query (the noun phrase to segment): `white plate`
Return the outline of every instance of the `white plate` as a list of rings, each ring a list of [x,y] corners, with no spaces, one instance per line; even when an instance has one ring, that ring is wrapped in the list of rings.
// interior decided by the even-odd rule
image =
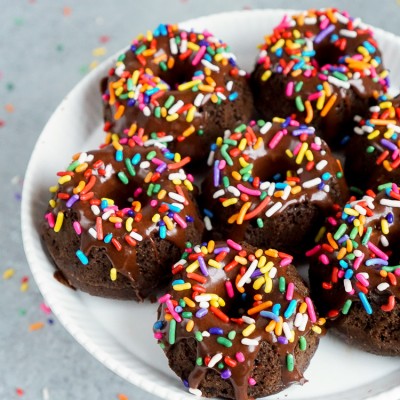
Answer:
[[[81,81],[62,102],[49,121],[38,140],[27,169],[22,200],[22,231],[25,250],[32,273],[45,299],[65,328],[96,358],[113,371],[130,382],[162,398],[174,400],[193,399],[193,395],[187,393],[178,379],[168,368],[166,358],[152,336],[152,326],[156,318],[156,305],[101,299],[70,290],[57,282],[53,277],[54,269],[42,247],[38,231],[48,200],[48,187],[55,183],[55,172],[67,165],[73,153],[96,148],[103,139],[102,127],[102,114],[99,90],[99,81],[113,63],[111,57]],[[306,373],[309,382],[303,386],[294,386],[272,398],[297,400],[304,399],[375,399],[400,399],[400,358],[387,358],[370,355],[343,344],[339,340],[329,336],[322,339],[320,346]],[[255,10],[219,14],[192,20],[181,24],[183,28],[207,29],[230,44],[237,55],[240,65],[250,71],[257,53],[256,46],[284,14],[284,10]],[[398,87],[400,74],[400,58],[394,59],[395,55],[400,54],[400,39],[392,34],[376,29],[376,35],[383,51],[386,64],[392,71],[393,84]]]

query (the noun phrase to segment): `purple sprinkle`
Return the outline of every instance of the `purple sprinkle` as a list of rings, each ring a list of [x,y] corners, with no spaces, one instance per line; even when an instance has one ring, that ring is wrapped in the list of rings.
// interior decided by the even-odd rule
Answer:
[[[280,320],[279,316],[274,313],[270,311],[266,311],[264,310],[260,312],[260,315],[263,317],[271,319],[277,322],[281,321]]]
[[[338,241],[337,239],[338,244],[341,244],[345,242],[349,239],[349,236],[347,234],[343,235]]]
[[[282,344],[286,344],[288,343],[288,339],[284,336],[279,336],[277,339],[278,343]]]
[[[215,248],[214,251],[215,254],[220,254],[221,252],[225,252],[229,253],[230,252],[230,248],[228,247],[218,247],[220,248]]]
[[[213,173],[214,181],[214,186],[217,187],[219,186],[220,176],[220,171],[218,167],[219,167],[219,160],[216,160],[214,164],[214,175]]]
[[[229,379],[231,376],[232,375],[231,371],[227,369],[227,370],[222,371],[220,376],[221,376],[222,379]]]
[[[318,44],[324,39],[331,33],[335,30],[335,25],[332,24],[327,27],[327,28],[322,31],[315,37],[314,42]]]
[[[79,200],[79,195],[75,194],[74,195],[70,197],[68,201],[67,200],[66,205],[68,208],[72,207],[72,206],[75,202]]]
[[[303,134],[313,134],[315,133],[315,129],[311,128],[306,128],[308,129],[297,129],[292,131],[292,135],[295,136],[299,136]]]
[[[203,257],[199,256],[198,258],[200,269],[202,273],[204,276],[208,276],[209,274],[208,275],[208,270]]]
[[[258,269],[256,269],[253,273],[250,278],[253,279],[262,275],[263,275],[262,272]]]
[[[195,313],[197,314],[195,314],[197,318],[201,318],[205,316],[206,314],[207,316],[208,311],[209,310],[205,308],[201,308]]]
[[[166,163],[162,163],[164,164],[160,164],[156,169],[156,172],[160,173],[164,172],[167,167],[167,164]]]
[[[386,139],[381,139],[381,141],[380,141],[383,146],[393,151],[397,150],[398,148],[395,144],[390,141]]]
[[[390,212],[386,217],[386,218],[388,222],[389,223],[393,223],[394,219],[394,217],[393,213]]]
[[[183,383],[186,388],[189,388],[189,384],[187,380],[183,379],[185,380],[182,381]]]

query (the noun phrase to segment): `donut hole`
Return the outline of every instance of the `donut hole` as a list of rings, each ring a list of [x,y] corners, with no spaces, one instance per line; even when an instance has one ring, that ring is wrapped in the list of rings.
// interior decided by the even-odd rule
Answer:
[[[146,194],[143,189],[142,192],[138,194],[137,192],[135,198],[133,193],[139,189],[130,185],[114,185],[114,189],[107,192],[107,198],[114,200],[114,205],[116,205],[119,210],[126,208],[132,208],[132,201],[138,201],[144,204]]]
[[[339,63],[339,58],[345,54],[336,46],[332,44],[324,44],[323,46],[319,46],[319,48],[316,48],[315,60],[317,64],[317,67],[320,68],[324,66],[325,65],[335,65]]]
[[[247,310],[253,307],[253,301],[252,296],[247,293],[236,293],[233,298],[226,302],[224,309],[224,313],[231,318],[240,318],[244,315],[247,315]]]
[[[166,83],[170,86],[171,90],[177,90],[178,86],[183,83],[191,81],[194,75],[198,68],[194,66],[189,62],[177,62],[173,68],[165,71],[161,70],[159,73],[159,77]]]

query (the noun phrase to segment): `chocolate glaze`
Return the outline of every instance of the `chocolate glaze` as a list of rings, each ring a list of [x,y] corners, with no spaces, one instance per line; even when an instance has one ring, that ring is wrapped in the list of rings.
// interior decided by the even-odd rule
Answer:
[[[355,114],[364,114],[370,104],[375,103],[376,96],[387,91],[388,79],[377,76],[385,71],[381,61],[381,53],[370,29],[358,21],[334,9],[311,10],[298,15],[286,16],[279,26],[275,28],[273,34],[266,37],[266,41],[261,47],[260,57],[252,74],[253,90],[255,97],[255,105],[264,118],[295,114],[297,119],[321,128],[322,136],[330,145],[338,145],[344,134],[352,123],[352,119]],[[327,115],[323,116],[314,99],[309,97],[320,91],[319,87],[327,80],[327,76],[336,77],[332,69],[333,67],[344,72],[347,77],[346,82],[335,80],[329,84],[330,91],[338,97]],[[291,69],[286,73],[283,67],[294,60],[304,62],[312,71],[308,77],[303,73],[296,75]],[[308,99],[313,109],[313,116],[307,120],[307,110],[302,111],[296,105],[295,99],[301,97],[303,107]],[[345,60],[351,57],[360,57],[366,61],[364,69],[354,67]],[[273,46],[284,36],[288,42],[283,47],[283,52],[279,53]],[[300,90],[287,93],[286,88],[289,82],[302,85]],[[300,45],[298,51],[291,52],[287,44],[292,40]],[[359,50],[366,42],[370,44],[369,54],[365,56]],[[273,72],[269,80],[263,81],[262,77],[266,70]],[[315,50],[315,55],[304,56],[302,52],[311,49]],[[319,73],[324,69],[329,71],[321,80]],[[305,37],[308,42],[308,48],[302,41]],[[332,19],[321,28],[327,18]],[[300,66],[297,71],[307,70]],[[345,83],[348,87],[342,87],[341,83]],[[374,63],[370,64],[370,55]],[[297,33],[296,40],[292,35]],[[330,34],[324,34],[328,29]]]
[[[374,208],[369,207],[371,214],[366,216],[363,226],[363,236],[357,235],[353,240],[353,245],[362,253],[364,258],[357,268],[354,268],[354,261],[345,256],[343,260],[349,265],[345,269],[339,264],[338,253],[341,247],[335,250],[331,247],[327,237],[327,233],[334,235],[342,224],[347,227],[344,234],[349,235],[354,225],[346,219],[340,217],[344,214],[340,213],[336,217],[328,220],[325,226],[327,232],[317,244],[328,246],[324,248],[317,247],[309,252],[311,264],[309,272],[313,296],[322,315],[329,317],[333,320],[347,318],[347,311],[343,312],[344,306],[347,299],[357,303],[361,301],[359,295],[362,288],[366,294],[366,297],[372,308],[371,313],[388,304],[390,296],[394,296],[397,302],[400,300],[400,268],[391,272],[391,278],[382,276],[383,266],[375,262],[368,266],[367,261],[378,257],[363,241],[368,229],[372,230],[369,241],[389,257],[388,262],[389,266],[399,265],[400,253],[397,247],[400,234],[400,206],[393,207],[381,204],[382,200],[395,200],[382,191],[373,199],[367,196],[360,200],[350,203],[353,210],[356,204],[365,204],[365,198]],[[352,284],[353,292],[346,292],[344,284],[344,277],[337,276],[337,272],[342,273],[349,269],[355,274],[350,278]],[[393,219],[389,226],[389,234],[382,233],[382,220],[386,220],[389,214],[393,214]],[[357,284],[356,274],[367,274],[368,286]],[[378,286],[383,283],[389,283],[388,287],[384,290],[379,290]],[[382,246],[382,240],[383,235],[387,240],[388,246]]]
[[[221,369],[211,366],[195,364],[193,369],[188,377],[180,377],[188,380],[189,387],[193,389],[200,388],[208,370],[213,369],[219,374],[226,369],[230,369],[231,373],[229,380],[233,386],[235,399],[240,400],[248,399],[249,381],[254,371],[254,363],[256,359],[262,342],[266,341],[271,344],[279,356],[281,372],[281,383],[270,392],[266,391],[264,395],[279,391],[292,383],[304,383],[303,372],[306,366],[295,364],[294,371],[288,371],[286,360],[289,354],[293,356],[298,345],[299,337],[315,334],[313,330],[314,323],[308,320],[303,332],[293,326],[299,304],[308,296],[308,290],[292,265],[290,266],[291,256],[271,250],[277,257],[267,256],[267,263],[271,262],[277,273],[272,280],[271,292],[266,294],[265,283],[257,290],[252,286],[259,275],[255,274],[250,283],[245,283],[243,287],[246,298],[241,302],[239,292],[235,283],[242,266],[238,264],[232,269],[228,271],[224,268],[239,255],[246,257],[249,264],[254,258],[256,249],[243,242],[241,252],[228,247],[226,242],[217,242],[214,249],[227,248],[228,252],[224,259],[219,261],[221,269],[207,266],[208,275],[205,283],[201,285],[205,288],[205,293],[215,294],[225,301],[225,305],[220,307],[221,311],[229,317],[229,321],[223,321],[210,310],[205,317],[200,318],[196,316],[201,304],[195,300],[195,307],[184,306],[183,311],[189,311],[193,313],[193,318],[184,318],[176,324],[175,342],[171,343],[169,335],[170,323],[166,316],[169,312],[164,296],[160,299],[159,320],[154,330],[162,347],[167,354],[174,349],[174,344],[195,337],[197,333],[208,332],[210,328],[217,327],[222,328],[224,338],[231,332],[235,332],[235,338],[231,340],[233,346],[226,348],[217,342],[218,335],[203,336],[202,341],[196,340],[197,348],[197,358],[205,359],[221,352],[224,357],[228,356],[235,360],[235,353],[242,352],[245,356],[245,362],[239,362],[232,368],[226,365]],[[286,287],[291,281],[295,286],[293,297],[297,303],[296,310],[290,317],[282,319],[294,330],[294,340],[285,344],[277,342],[277,337],[274,331],[267,333],[265,328],[271,320],[256,313],[249,316],[254,319],[255,329],[247,338],[257,340],[258,344],[246,345],[240,342],[245,336],[241,333],[248,324],[240,319],[247,314],[247,310],[262,302],[271,301],[272,305],[268,308],[270,312],[273,305],[280,304],[282,317],[289,304],[285,288],[282,293],[279,289],[279,279],[285,279]],[[171,300],[178,302],[185,297],[194,300],[199,293],[191,289],[180,291],[173,290],[174,282],[181,280],[192,285],[199,285],[199,282],[188,277],[187,270],[175,274],[169,294]],[[227,281],[233,282],[234,298],[228,297],[225,285]],[[206,265],[218,255],[213,252],[206,254],[202,254]],[[196,256],[192,253],[184,268],[190,267]],[[193,328],[189,333],[185,327],[191,319],[194,323]],[[258,303],[252,303],[255,295],[262,296]],[[199,268],[195,272],[203,276]],[[244,271],[250,266],[246,264]],[[273,378],[265,376],[265,380]],[[264,385],[266,381],[257,383]],[[281,260],[290,261],[285,263]]]
[[[152,220],[157,212],[163,218],[168,215],[167,210],[159,211],[163,203],[172,204],[183,204],[169,197],[169,193],[178,194],[176,187],[185,198],[182,209],[177,214],[189,227],[183,228],[175,222],[172,215],[170,217],[172,226],[166,230],[165,240],[171,242],[181,250],[185,249],[185,242],[191,238],[194,231],[201,234],[203,227],[192,193],[183,183],[175,183],[169,179],[169,174],[179,172],[182,179],[188,179],[182,169],[169,169],[167,165],[173,165],[173,161],[165,157],[162,151],[155,147],[121,146],[123,156],[121,161],[116,161],[116,151],[112,145],[102,149],[88,152],[83,162],[87,162],[87,168],[81,172],[72,172],[71,181],[61,184],[54,198],[56,207],[49,209],[49,213],[56,218],[59,212],[64,213],[64,221],[60,232],[56,234],[53,240],[71,242],[78,242],[78,248],[70,248],[71,253],[81,250],[90,260],[90,254],[98,249],[105,249],[107,257],[115,269],[134,283],[140,282],[142,266],[137,262],[137,246],[126,242],[126,237],[130,232],[126,225],[129,217],[141,219],[132,222],[132,230],[139,234],[150,247],[145,250],[154,253],[157,265],[167,258],[165,254],[159,254],[159,246],[154,242],[160,235],[160,225]],[[96,177],[96,181],[90,190],[94,194],[90,200],[78,200],[73,205],[67,204],[69,199],[61,199],[60,196],[71,198],[80,181],[88,184],[91,175]],[[165,164],[166,168],[152,184],[160,184],[160,190],[164,190],[166,194],[162,200],[152,193],[151,197],[146,193],[149,188],[149,174],[155,174],[158,165],[147,159],[150,152],[160,164]],[[92,201],[99,201],[103,199],[111,199],[109,206],[116,208],[110,217],[120,217],[120,227],[117,221],[111,221],[105,215],[106,211],[99,205],[102,210],[95,214],[92,208]],[[139,154],[141,158],[140,162],[132,167],[135,171],[135,176],[131,175],[126,164],[126,159],[131,160]],[[102,221],[103,236],[95,238],[90,232],[91,228],[97,230],[96,222],[99,217]],[[78,221],[82,231],[79,236],[73,229],[72,225]],[[62,270],[61,260],[51,251],[57,265]],[[119,179],[118,174],[124,174],[129,182],[125,184]],[[103,239],[108,235],[112,235],[113,240],[107,242]],[[138,201],[142,207],[134,213]],[[117,240],[121,246],[117,248],[112,241]],[[99,175],[101,168],[106,172],[104,176]],[[46,224],[43,230],[53,230]],[[141,194],[135,193],[138,189],[142,190]],[[48,243],[50,251],[52,245]],[[96,167],[96,162],[101,165]]]
[[[198,33],[191,33],[178,30],[172,26],[166,26],[170,32],[166,35],[162,34],[153,38],[153,42],[149,43],[145,37],[136,42],[123,56],[123,60],[117,61],[116,67],[111,70],[108,77],[103,80],[101,86],[104,102],[104,117],[107,132],[116,133],[122,137],[126,136],[132,124],[137,124],[138,128],[142,128],[145,135],[163,133],[174,136],[175,140],[170,145],[172,150],[191,157],[193,161],[197,161],[206,156],[207,148],[219,131],[229,128],[239,121],[243,121],[250,117],[252,110],[252,99],[245,72],[240,70],[236,65],[235,59],[225,44],[212,37]],[[124,94],[128,93],[126,87],[127,78],[132,76],[135,71],[143,72],[145,68],[154,76],[159,78],[169,86],[162,95],[147,103],[150,110],[150,115],[145,115],[136,101],[135,105],[129,105],[128,100],[117,96],[116,101],[111,97],[109,87],[117,82],[124,82]],[[190,88],[183,90],[177,90],[179,84],[192,81],[194,74],[201,72],[204,76],[207,67],[200,62],[193,66],[197,51],[192,51],[188,57],[182,59],[181,47],[177,46],[177,54],[173,53],[169,43],[171,39],[179,38],[184,34],[188,36],[188,41],[197,46],[210,46],[214,52],[216,43],[222,57],[217,61],[207,52],[210,59],[206,59],[214,66],[209,75],[211,84],[204,80],[204,85],[216,86],[226,99],[215,102],[211,100],[209,92]],[[179,118],[169,121],[164,117],[157,118],[154,110],[158,107],[163,108],[168,99],[173,95],[174,99],[173,104],[182,101],[184,105],[193,105],[198,93],[203,93],[206,97],[201,105],[196,106],[193,120],[188,122],[186,112],[179,114]],[[165,72],[153,54],[147,56],[141,53],[141,59],[135,54],[135,50],[142,46],[157,48],[157,55],[161,52],[166,55],[166,60],[174,59],[174,66]],[[126,109],[120,118],[114,118],[120,104]],[[182,134],[193,125],[195,132],[185,138]],[[229,95],[236,92],[238,96],[229,100]],[[120,68],[121,62],[124,67],[122,73],[117,72]]]
[[[237,241],[245,240],[249,241],[247,234],[252,229],[257,229],[255,222],[257,218],[263,220],[263,227],[258,228],[265,232],[274,221],[279,221],[285,213],[300,204],[314,207],[319,215],[329,215],[334,205],[338,203],[343,204],[348,195],[347,186],[336,159],[332,155],[327,144],[312,134],[313,129],[302,125],[303,131],[308,131],[305,140],[301,140],[302,136],[297,135],[300,126],[290,126],[285,122],[274,122],[269,130],[264,134],[260,133],[260,124],[251,123],[248,128],[255,136],[254,142],[236,155],[231,157],[232,165],[227,165],[219,171],[220,177],[216,186],[215,181],[215,169],[206,179],[202,186],[206,207],[212,211],[219,226],[224,225],[228,236]],[[239,198],[237,203],[227,207],[223,206],[222,201],[238,197],[224,187],[223,181],[224,177],[229,178],[231,186],[237,187],[239,183],[249,189],[256,189],[250,181],[237,181],[232,178],[232,173],[241,169],[240,160],[241,156],[245,158],[248,163],[253,164],[253,168],[250,172],[252,178],[260,177],[260,183],[269,181],[287,185],[287,171],[292,171],[294,176],[299,179],[296,185],[301,187],[301,191],[295,194],[291,193],[285,200],[277,196],[278,188],[273,195],[269,194],[270,201],[257,215],[240,223],[234,222],[228,223],[230,217],[239,212],[245,203],[249,201],[252,203],[248,211],[249,213],[262,203],[261,196],[249,195],[247,199]],[[300,163],[296,162],[296,156],[290,157],[286,154],[287,150],[293,151],[304,143],[308,143],[308,150],[312,149],[314,167],[306,168],[311,164],[305,156]],[[303,187],[304,183],[323,176],[328,173],[330,178],[324,180],[323,188],[319,185],[308,188]],[[242,137],[238,137],[236,132],[226,135],[225,139],[237,138],[237,145],[229,145],[227,152],[236,151],[239,143],[246,134],[245,130]],[[272,149],[269,145],[282,129],[288,131]],[[221,145],[215,152],[214,163],[225,160]],[[282,204],[281,208],[269,217],[265,213],[278,202]],[[318,170],[315,166],[322,161],[327,161],[326,165]],[[260,137],[262,140],[261,145],[255,150],[254,145]],[[295,225],[286,227],[287,231],[299,229]],[[272,178],[277,174],[281,174],[281,178],[276,181]],[[222,190],[223,196],[213,197]],[[268,193],[268,188],[259,192]],[[258,247],[267,243],[256,243]],[[273,241],[271,245],[275,247]]]

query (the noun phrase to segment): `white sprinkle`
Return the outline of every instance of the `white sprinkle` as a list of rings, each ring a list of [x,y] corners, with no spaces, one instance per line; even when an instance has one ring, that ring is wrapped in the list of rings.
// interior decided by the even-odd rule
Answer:
[[[215,151],[210,151],[207,161],[207,165],[210,166],[212,166],[214,162]]]
[[[400,126],[393,124],[388,124],[387,127],[389,129],[393,129],[396,133],[400,133]]]
[[[249,324],[253,324],[255,323],[255,319],[252,318],[244,315],[243,314],[242,319],[245,323],[251,325]]]
[[[77,161],[81,164],[87,161],[87,154],[88,153],[84,152],[82,153],[81,153]]]
[[[223,356],[222,353],[217,353],[211,358],[208,364],[208,368],[212,368],[221,360]]]
[[[264,181],[266,182],[262,182],[259,187],[260,190],[264,191],[268,189],[271,183],[268,181]]]
[[[180,265],[186,265],[187,263],[187,261],[183,259],[180,260],[173,265],[173,269]]]
[[[182,203],[183,203],[187,200],[184,197],[174,192],[168,192],[168,196],[174,200],[179,202]]]
[[[209,302],[205,301],[201,301],[199,304],[199,307],[202,308],[208,309],[210,305]]]
[[[354,72],[351,80],[352,84],[356,83],[358,85],[362,84],[361,80],[361,76],[360,72],[356,71],[358,72]],[[359,82],[354,82],[356,81],[361,81]]]
[[[294,325],[295,327],[299,327],[301,324],[303,320],[303,314],[302,314],[298,312],[296,315],[294,322]]]
[[[283,332],[285,336],[288,340],[291,338],[292,334],[291,335],[291,330],[287,322],[283,322],[282,326]]]
[[[216,93],[218,97],[224,101],[225,101],[227,97],[222,93],[220,92],[218,92]]]
[[[209,101],[211,97],[211,93],[207,93],[204,97],[200,105],[204,105],[205,104]]]
[[[355,249],[353,252],[355,256],[356,257],[358,258],[362,256],[364,254],[360,251],[362,250]]]
[[[259,132],[264,135],[265,134],[271,129],[272,125],[272,123],[270,122],[265,123],[260,129]]]
[[[142,111],[145,116],[148,117],[151,115],[151,111],[149,107],[147,106],[145,107],[144,107]]]
[[[276,275],[277,271],[277,268],[276,267],[272,267],[268,274],[271,279],[274,279]]]
[[[147,147],[152,145],[156,143],[163,142],[170,142],[174,140],[174,137],[171,135],[166,135],[168,136],[161,137],[154,139],[150,139],[144,142],[144,146]]]
[[[326,160],[322,160],[316,164],[316,169],[320,171],[321,170],[325,168],[328,163],[328,161]]]
[[[202,396],[202,392],[199,389],[195,388],[189,388],[189,392],[194,395],[198,397],[201,397]]]
[[[359,115],[355,115],[353,118],[354,121],[356,122],[360,122],[362,119],[363,118]]]
[[[322,139],[320,137],[316,136],[314,139],[314,143],[316,143],[318,145],[322,145]],[[315,128],[312,129],[315,131]]]
[[[308,323],[308,314],[303,314],[303,319],[301,324],[298,329],[300,331],[305,331],[307,323]]]
[[[180,203],[174,203],[176,202],[170,204],[174,205],[173,206],[178,208],[182,211],[184,209],[184,205]]]
[[[143,236],[138,233],[134,231],[131,231],[129,235],[134,239],[138,241],[142,241],[143,240]]]
[[[350,87],[350,83],[347,81],[343,81],[333,76],[328,76],[328,82],[338,87],[342,87],[346,89],[349,89]]]
[[[347,293],[351,292],[353,290],[351,281],[348,279],[344,279],[343,282],[345,290]]]
[[[380,202],[381,205],[392,207],[396,207],[396,208],[400,207],[400,202],[399,200],[381,199]]]
[[[345,16],[342,14],[338,12],[335,12],[334,14],[338,21],[344,24],[347,24],[349,21],[349,19]]]
[[[267,192],[268,196],[272,196],[275,191],[275,183],[273,182],[271,182]]]
[[[228,81],[226,85],[226,89],[230,92],[232,90],[233,86],[233,81],[231,80],[232,81]]]
[[[269,208],[265,214],[267,217],[271,217],[274,213],[278,211],[283,205],[281,202],[276,202],[278,203],[273,204],[273,206]]]
[[[100,208],[96,205],[91,205],[91,209],[94,215],[99,215],[101,211],[100,212]]]
[[[354,18],[353,23],[353,27],[356,28],[362,23],[361,19],[358,17],[356,18]]]
[[[382,235],[380,239],[381,243],[384,247],[388,247],[389,246],[389,242],[386,236]]]
[[[201,333],[203,337],[210,337],[211,336],[209,332],[208,331],[204,331]]]
[[[355,31],[353,31],[345,29],[341,29],[339,32],[341,36],[352,38],[358,37],[357,36],[357,32]]]
[[[357,203],[354,207],[354,211],[355,209],[358,213],[359,211],[359,214],[364,215],[368,214],[367,213],[366,209],[363,207],[362,207],[358,204]]]
[[[259,341],[255,339],[244,338],[240,340],[243,345],[252,346],[257,346],[259,343]]]
[[[218,198],[224,195],[225,193],[226,192],[222,189],[221,189],[217,191],[213,194],[213,198],[215,198],[213,199]]]
[[[371,106],[369,109],[369,111],[373,113],[376,112],[380,112],[380,107],[378,106]]]
[[[241,193],[236,187],[232,186],[228,186],[227,190],[231,193],[236,197],[240,197]]]
[[[176,113],[184,104],[183,100],[178,100],[177,102],[168,109],[168,114],[171,115]]]
[[[359,127],[354,127],[354,132],[358,135],[362,135],[364,134],[363,130]]]
[[[181,42],[180,47],[180,51],[181,53],[185,53],[187,49],[187,39],[183,39]]]
[[[317,23],[317,18],[315,17],[308,17],[304,18],[304,24],[307,25],[312,25]]]
[[[106,178],[110,178],[113,172],[114,172],[113,168],[111,164],[109,164],[105,166],[105,173],[104,177]]]
[[[246,282],[249,277],[250,279],[250,277],[257,267],[258,263],[258,260],[253,260],[249,267],[241,278],[237,284],[237,287],[243,287],[243,286]]]
[[[114,214],[115,213],[113,209],[109,210],[102,215],[102,219],[104,220],[108,220],[110,216]]]
[[[288,185],[284,188],[283,193],[281,197],[283,200],[287,200],[291,192],[291,188],[292,189],[290,185]]]
[[[201,253],[202,252],[201,247],[200,245],[197,245],[194,247],[194,251],[197,253]]]
[[[115,74],[116,75],[120,77],[125,70],[125,66],[126,65],[122,64],[120,65],[116,68],[114,72]]]
[[[171,37],[169,41],[171,53],[174,55],[178,54],[178,47],[176,41],[174,37]]]
[[[148,169],[150,166],[150,162],[148,161],[144,161],[142,162],[141,162],[139,166],[140,166],[141,169]]]
[[[297,175],[301,175],[304,171],[304,169],[302,168],[300,168],[296,171]]]
[[[242,77],[247,75],[247,72],[245,70],[241,69],[240,69],[238,73],[238,75]]]
[[[204,219],[204,224],[207,231],[211,231],[213,229],[211,221],[209,217],[207,215]]]
[[[329,185],[325,185],[323,188],[323,190],[327,193],[331,192],[330,191],[330,186]]]
[[[321,178],[316,178],[303,182],[302,186],[304,187],[302,188],[311,188],[317,186],[322,182]]]
[[[377,288],[379,291],[383,291],[389,288],[390,284],[389,286],[389,283],[385,282],[381,283],[377,286]]]
[[[97,239],[97,232],[92,226],[88,231],[91,236],[95,239]]]
[[[220,68],[216,65],[208,61],[209,60],[202,59],[201,62],[206,68],[208,68],[213,71],[219,72],[220,70]]]
[[[213,297],[209,294],[203,294],[195,296],[195,301],[197,302],[210,301],[212,298]]]
[[[44,387],[42,390],[42,399],[45,400],[50,400],[50,398],[49,391],[47,387]]]
[[[194,103],[193,103],[195,107],[199,107],[202,103],[203,97],[204,99],[204,94],[200,93],[195,97]]]
[[[172,181],[173,180],[179,179],[180,180],[185,180],[186,178],[186,177],[185,173],[177,172],[173,173],[172,173],[168,175],[168,179]]]
[[[368,125],[364,125],[362,128],[363,132],[370,133],[372,133],[374,131],[374,127]]]
[[[228,129],[227,128],[224,132],[224,139],[228,139],[231,134],[231,131]]]

